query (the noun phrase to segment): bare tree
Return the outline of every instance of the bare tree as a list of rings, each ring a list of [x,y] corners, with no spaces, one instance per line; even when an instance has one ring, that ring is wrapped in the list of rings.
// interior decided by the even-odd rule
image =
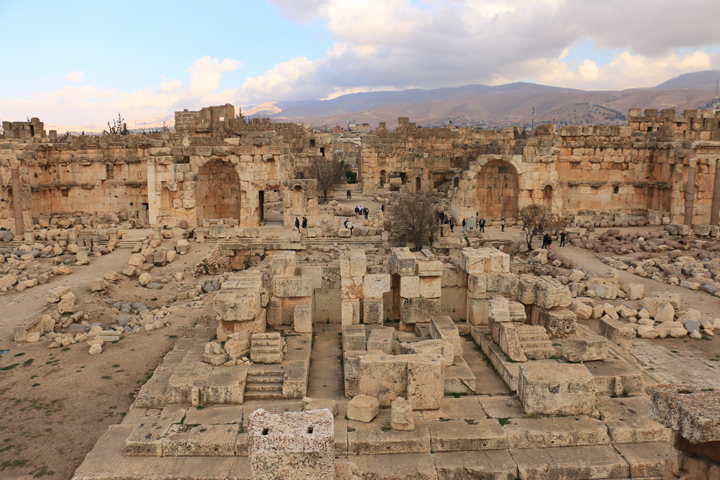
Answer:
[[[317,188],[323,192],[324,201],[327,202],[327,195],[329,190],[336,185],[344,183],[346,178],[344,168],[339,160],[315,157],[311,159],[305,172],[305,178],[314,179],[317,181]]]
[[[528,249],[532,249],[532,242],[535,236],[542,236],[546,233],[553,232],[564,227],[566,223],[563,218],[551,212],[550,207],[543,205],[531,204],[520,209],[518,213],[519,218],[524,224]]]
[[[103,130],[103,134],[122,135],[129,135],[129,130],[125,121],[119,112],[117,121],[114,118],[112,126],[108,121],[108,130]]]
[[[438,204],[437,198],[430,194],[426,193],[403,193],[394,199],[389,206],[389,216],[392,221],[394,227],[401,233],[405,235],[407,240],[411,240],[415,244],[415,248],[419,250],[422,244],[427,242],[434,222]]]

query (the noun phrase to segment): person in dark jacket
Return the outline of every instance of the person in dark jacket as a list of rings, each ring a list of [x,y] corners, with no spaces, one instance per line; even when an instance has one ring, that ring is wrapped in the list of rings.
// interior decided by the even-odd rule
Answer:
[[[300,230],[300,222],[298,218],[296,218],[295,223],[295,227],[299,232]]]
[[[306,217],[303,217],[302,223],[302,227],[303,229],[307,229],[307,221]]]
[[[567,233],[563,230],[560,234],[560,247],[564,247],[565,245],[566,237]]]

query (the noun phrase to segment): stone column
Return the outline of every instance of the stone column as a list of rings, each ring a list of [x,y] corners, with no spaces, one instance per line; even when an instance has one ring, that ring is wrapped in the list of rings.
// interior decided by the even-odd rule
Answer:
[[[14,209],[15,231],[15,235],[23,235],[24,231],[24,223],[22,206],[21,183],[19,168],[13,168],[11,171]]]
[[[152,157],[148,156],[147,162],[148,202],[148,223],[154,226],[157,222],[158,210],[159,208],[156,195],[156,178],[155,163]]]
[[[720,159],[716,159],[714,181],[713,193],[711,210],[710,221],[710,225],[720,225]]]
[[[688,172],[688,177],[685,196],[684,225],[692,226],[694,206],[695,185],[696,171],[696,159],[689,159]]]

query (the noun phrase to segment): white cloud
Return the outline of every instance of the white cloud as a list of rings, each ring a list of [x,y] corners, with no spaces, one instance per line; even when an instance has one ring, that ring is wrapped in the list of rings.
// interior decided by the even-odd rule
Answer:
[[[82,71],[73,71],[75,72],[68,73],[66,76],[66,80],[70,81],[71,82],[77,82],[84,78],[84,72]]]
[[[165,80],[158,86],[158,90],[167,93],[175,91],[181,88],[183,84],[181,80]]]
[[[189,91],[192,96],[199,97],[205,96],[217,90],[223,73],[231,72],[242,66],[242,62],[226,58],[221,63],[218,59],[214,59],[209,56],[204,56],[195,61],[187,70],[191,74],[190,79],[190,87]]]

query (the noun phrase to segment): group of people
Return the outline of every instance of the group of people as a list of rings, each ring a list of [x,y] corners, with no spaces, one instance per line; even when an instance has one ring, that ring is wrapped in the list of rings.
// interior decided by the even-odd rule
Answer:
[[[549,250],[552,243],[552,238],[547,232],[543,237],[543,243],[541,248]],[[560,242],[560,247],[564,247],[567,234],[563,229],[558,235]]]
[[[364,217],[367,221],[369,213],[369,209],[366,207],[360,206],[356,206],[355,208],[355,212],[356,216],[359,216],[364,215]]]
[[[300,231],[301,225],[303,229],[307,229],[307,221],[306,217],[302,217],[302,222],[300,222],[299,218],[296,218],[295,223],[295,228],[299,231]]]
[[[439,225],[449,224],[451,232],[454,232],[454,226],[457,224],[453,216],[450,216],[439,210],[436,214],[436,219]],[[463,229],[465,224],[463,220]]]

